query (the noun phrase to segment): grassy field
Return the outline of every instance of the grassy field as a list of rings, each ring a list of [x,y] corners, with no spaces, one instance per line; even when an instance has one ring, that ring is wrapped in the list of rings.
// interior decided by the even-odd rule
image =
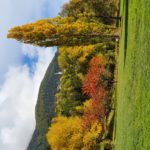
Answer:
[[[150,0],[121,0],[121,13],[122,19],[121,26],[122,26],[120,46],[118,62],[119,62],[118,71],[118,75],[117,98],[116,123],[115,149],[116,150],[150,150]]]

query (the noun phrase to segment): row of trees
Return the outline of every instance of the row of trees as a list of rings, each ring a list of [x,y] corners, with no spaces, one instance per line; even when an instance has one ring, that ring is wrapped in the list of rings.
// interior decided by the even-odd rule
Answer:
[[[100,145],[99,145],[106,130],[107,119],[111,108],[111,101],[112,93],[111,93],[113,77],[113,72],[110,71],[110,68],[114,65],[113,61],[109,61],[106,56],[102,55],[100,51],[91,59],[89,61],[86,73],[80,72],[82,76],[81,84],[80,85],[82,89],[78,90],[74,88],[78,84],[75,78],[75,74],[71,74],[66,71],[65,73],[69,75],[74,79],[74,83],[70,83],[69,78],[63,79],[66,75],[62,75],[62,80],[71,84],[67,88],[61,83],[62,87],[58,93],[59,94],[65,94],[58,98],[58,102],[57,107],[59,107],[58,112],[58,117],[54,118],[51,126],[47,134],[47,138],[49,143],[53,149],[59,150],[63,149],[74,150],[95,150],[99,149]],[[80,100],[77,94],[76,96],[77,90],[80,94]],[[65,87],[66,92],[63,91]],[[71,92],[70,88],[73,89]],[[71,99],[70,94],[72,97]]]
[[[63,73],[60,82],[58,93],[56,95],[57,100],[56,105],[56,109],[58,116],[54,118],[47,134],[47,139],[52,149],[57,150],[95,150],[99,149],[99,146],[103,139],[105,133],[107,129],[106,124],[111,108],[111,104],[113,81],[113,77],[115,64],[114,55],[115,44],[114,41],[117,36],[115,35],[116,29],[114,26],[114,19],[119,19],[116,17],[112,17],[115,13],[116,7],[113,0],[70,0],[70,2],[64,5],[62,10],[60,16],[50,19],[44,19],[37,21],[37,22],[15,27],[9,30],[8,38],[12,38],[24,43],[30,44],[43,47],[59,46],[59,56],[58,61]]]

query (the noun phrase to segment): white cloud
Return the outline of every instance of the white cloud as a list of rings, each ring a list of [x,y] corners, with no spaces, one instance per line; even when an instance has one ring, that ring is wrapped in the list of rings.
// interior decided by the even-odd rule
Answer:
[[[22,58],[22,54],[20,50],[20,44],[15,41],[6,39],[7,31],[12,27],[18,25],[20,25],[33,21],[43,18],[52,17],[56,16],[64,2],[69,1],[67,0],[3,0],[0,5],[0,85],[4,79],[4,75],[7,71],[9,66],[14,65],[21,63]]]
[[[20,44],[15,41],[10,40],[6,39],[7,32],[11,27],[25,23],[29,22],[27,21],[35,20],[41,18],[42,18],[43,11],[42,10],[44,6],[43,5],[44,0],[21,0],[6,0],[2,2],[1,1],[0,10],[1,10],[0,17],[0,38],[1,36],[0,43],[0,78],[1,82],[4,78],[4,75],[8,69],[9,66],[13,64],[14,65],[21,63],[22,55],[21,51],[20,50]]]
[[[30,74],[30,68],[26,65],[14,67],[11,67],[8,72],[6,76],[6,80],[3,86],[1,87],[0,92],[0,150],[25,150],[28,144],[35,126],[34,113],[35,106],[37,98],[39,86],[42,79],[44,75],[46,69],[54,54],[52,50],[52,48],[42,49],[36,49],[32,47],[35,52],[34,54],[35,54],[38,59],[38,61],[34,63],[35,68],[34,73]],[[28,56],[31,57],[30,53]],[[30,49],[31,51],[31,46]]]

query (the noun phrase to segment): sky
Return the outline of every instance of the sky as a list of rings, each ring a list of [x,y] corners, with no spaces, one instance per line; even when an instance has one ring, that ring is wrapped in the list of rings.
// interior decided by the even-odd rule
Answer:
[[[6,0],[1,2],[0,9],[0,150],[26,150],[27,147],[30,140],[35,127],[35,104],[36,106],[38,92],[41,81],[43,79],[45,72],[55,53],[56,49],[51,47],[47,48],[34,47],[30,45],[26,45],[7,38],[6,37],[8,31],[11,27],[24,24],[35,21],[42,18],[48,18],[56,16],[60,10],[62,5],[69,0]]]

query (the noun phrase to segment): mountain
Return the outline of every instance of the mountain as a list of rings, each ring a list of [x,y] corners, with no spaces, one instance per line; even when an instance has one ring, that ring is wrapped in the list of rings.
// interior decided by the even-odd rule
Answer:
[[[60,75],[56,73],[60,72],[60,69],[57,61],[58,53],[56,53],[46,72],[46,73],[40,87],[39,92],[38,98],[35,111],[36,121],[36,127],[31,140],[28,146],[27,150],[48,150],[50,149],[46,139],[46,135],[48,128],[51,123],[52,118],[56,115],[55,112],[55,95],[57,91],[57,88],[59,84]]]

